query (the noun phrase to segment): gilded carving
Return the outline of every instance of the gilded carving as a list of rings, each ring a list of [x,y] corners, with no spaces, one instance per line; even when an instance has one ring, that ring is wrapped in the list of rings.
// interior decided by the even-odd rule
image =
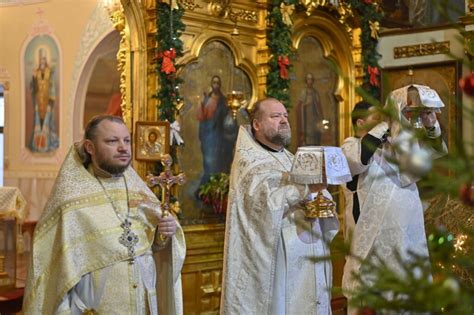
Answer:
[[[474,15],[474,0],[469,0],[468,3],[468,11],[469,15]]]
[[[192,11],[196,8],[203,8],[198,4],[194,2],[196,1],[192,0],[178,0],[178,2],[184,9]]]
[[[117,58],[118,62],[117,69],[120,74],[120,84],[121,102],[121,106],[123,118],[125,122],[131,122],[131,109],[127,105],[127,100],[126,67],[127,53],[128,51],[126,33],[126,24],[124,12],[122,8],[121,8],[110,13],[110,18],[113,24],[115,29],[120,33],[120,44],[119,49],[117,53]]]
[[[473,58],[474,56],[474,31],[469,31],[471,32],[465,32],[463,33],[464,41],[464,49],[469,58]]]
[[[256,11],[243,9],[237,9],[233,8],[231,4],[231,0],[212,0],[208,6],[208,10],[211,15],[219,17],[228,18],[233,22],[242,21],[254,23],[257,23],[257,15]]]
[[[413,45],[394,47],[394,57],[395,59],[412,57],[432,55],[441,54],[446,54],[450,52],[450,41],[445,41],[443,42],[439,42],[419,44]]]

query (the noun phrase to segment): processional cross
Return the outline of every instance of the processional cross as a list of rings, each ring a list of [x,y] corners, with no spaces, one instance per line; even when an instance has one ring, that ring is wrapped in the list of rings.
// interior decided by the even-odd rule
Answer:
[[[159,176],[147,175],[147,182],[151,188],[157,185],[160,185],[162,192],[161,204],[162,210],[162,216],[165,217],[169,215],[170,203],[170,191],[172,186],[176,184],[183,185],[186,181],[186,177],[184,173],[180,173],[176,175],[173,175],[171,168],[173,161],[172,157],[168,154],[164,154],[161,158],[161,162],[164,166],[164,170]]]

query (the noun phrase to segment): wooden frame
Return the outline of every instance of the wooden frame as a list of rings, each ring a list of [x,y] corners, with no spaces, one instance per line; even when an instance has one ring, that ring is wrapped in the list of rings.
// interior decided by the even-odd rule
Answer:
[[[160,161],[162,155],[169,153],[170,131],[170,127],[169,123],[164,121],[148,122],[140,121],[136,122],[135,135],[135,159],[143,161]]]
[[[443,136],[450,151],[454,145],[456,137],[462,136],[462,117],[461,94],[459,90],[458,82],[461,75],[461,63],[454,61],[443,62],[424,64],[409,66],[386,68],[383,71],[382,100],[383,104],[390,91],[400,88],[409,84],[417,84],[426,85],[436,90],[443,101],[445,106],[438,118],[443,130]],[[410,76],[409,69],[412,73]]]

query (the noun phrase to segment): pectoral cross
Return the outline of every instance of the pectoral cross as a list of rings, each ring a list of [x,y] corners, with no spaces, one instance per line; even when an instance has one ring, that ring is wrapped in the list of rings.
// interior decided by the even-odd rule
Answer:
[[[170,203],[170,191],[172,186],[176,184],[182,185],[186,182],[186,178],[184,173],[180,173],[177,175],[173,175],[171,168],[173,161],[172,157],[168,154],[163,154],[160,162],[164,165],[164,170],[159,176],[147,175],[147,182],[151,188],[157,185],[160,185],[162,192],[161,204],[162,208],[162,216],[165,217],[169,215]]]

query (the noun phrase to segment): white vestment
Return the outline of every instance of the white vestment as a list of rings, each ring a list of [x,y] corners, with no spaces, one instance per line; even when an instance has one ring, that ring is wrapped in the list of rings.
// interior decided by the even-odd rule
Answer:
[[[330,290],[332,283],[332,269],[330,260],[316,263],[311,258],[329,255],[328,243],[332,240],[338,231],[339,225],[336,218],[310,221],[305,220],[303,212],[297,205],[308,196],[308,186],[289,183],[288,175],[294,155],[285,150],[278,152],[270,152],[257,143],[246,128],[240,127],[234,160],[232,166],[225,238],[223,280],[221,304],[221,314],[330,314]],[[326,190],[324,195],[331,196]]]
[[[344,236],[352,236],[351,243],[351,256],[347,257],[344,269],[342,286],[347,296],[357,288],[357,284],[351,274],[360,272],[360,261],[354,257],[365,259],[374,250],[393,271],[402,273],[401,267],[397,262],[395,255],[397,251],[406,262],[410,257],[408,251],[428,257],[428,251],[424,224],[423,209],[416,183],[418,179],[399,171],[398,166],[388,162],[397,158],[390,140],[377,149],[367,164],[363,165],[361,161],[361,138],[350,137],[343,142],[342,149],[346,157],[353,177],[358,175],[357,188],[356,192],[359,200],[360,215],[355,225],[352,209],[354,192],[346,188],[344,190],[346,202],[345,218],[346,226]],[[433,150],[426,148],[433,157],[437,154]]]

